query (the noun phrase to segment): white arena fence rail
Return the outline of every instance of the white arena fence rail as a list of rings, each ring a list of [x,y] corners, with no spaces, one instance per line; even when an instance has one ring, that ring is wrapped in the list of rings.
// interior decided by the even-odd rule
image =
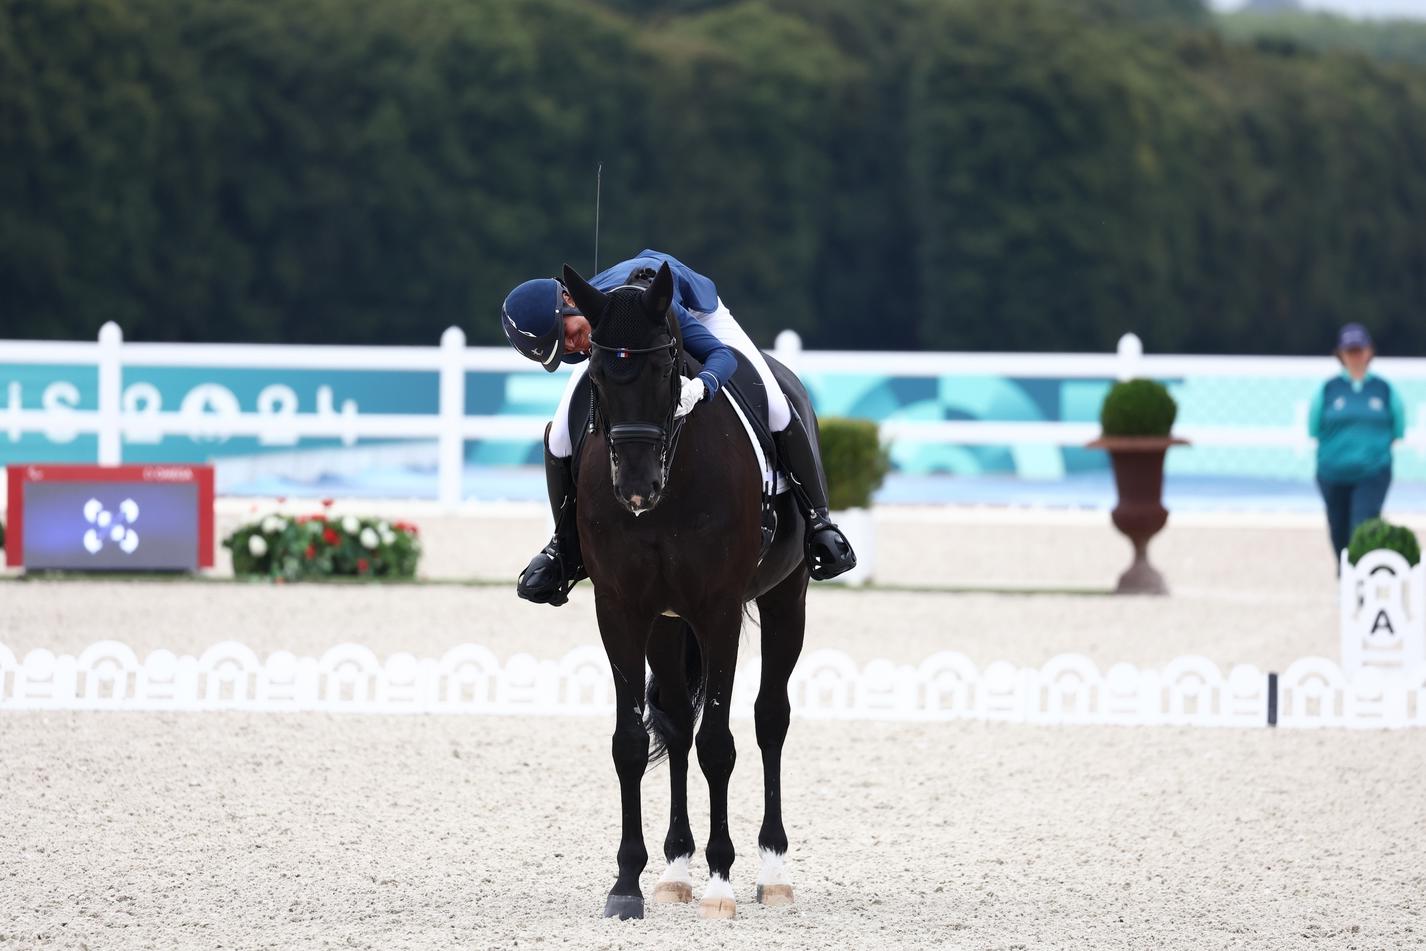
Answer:
[[[99,465],[120,465],[124,439],[144,440],[202,432],[213,438],[251,436],[268,445],[286,445],[304,437],[341,439],[347,446],[359,439],[432,439],[437,442],[438,500],[449,508],[459,504],[465,439],[541,439],[545,416],[466,415],[464,373],[471,371],[529,371],[530,363],[506,347],[467,347],[463,330],[448,327],[435,347],[127,343],[112,321],[101,328],[96,343],[0,340],[0,352],[8,363],[95,366],[98,372],[97,410],[79,410],[70,405],[22,408],[16,383],[0,394],[0,430],[13,441],[31,431],[97,435]],[[1113,354],[1055,354],[803,351],[796,333],[784,330],[772,352],[796,370],[815,373],[863,372],[872,364],[879,372],[902,377],[939,377],[958,374],[1046,378],[1123,379],[1139,376],[1166,378],[1187,376],[1326,377],[1334,366],[1328,357],[1202,356],[1146,355],[1136,334],[1124,334]],[[192,367],[196,368],[421,370],[439,373],[439,408],[435,414],[358,414],[352,406],[334,407],[329,393],[319,393],[317,412],[291,412],[296,398],[283,386],[260,395],[258,411],[155,410],[152,395],[122,386],[124,367]],[[1097,424],[1070,422],[1006,422],[975,420],[896,420],[881,423],[882,437],[896,441],[999,446],[1081,446],[1098,436]],[[1305,402],[1296,407],[1291,426],[1179,426],[1175,432],[1199,446],[1309,449]],[[1377,368],[1392,380],[1426,380],[1426,358],[1379,358]],[[1403,443],[1426,456],[1426,412],[1424,408]]]
[[[1426,727],[1426,664],[1401,673],[1368,668],[1349,678],[1332,660],[1304,657],[1279,674],[1240,664],[1225,672],[1201,656],[1182,656],[1156,669],[1117,663],[1104,672],[1084,655],[1059,655],[1037,668],[995,661],[982,669],[961,653],[939,652],[914,665],[875,660],[859,666],[844,652],[820,649],[803,657],[787,686],[794,714],[804,718],[893,721],[995,721],[1032,724],[1143,725],[1212,727],[1367,728]],[[462,644],[433,659],[396,652],[383,661],[367,647],[343,643],[314,658],[278,651],[263,659],[241,642],[220,642],[196,657],[159,649],[142,659],[124,643],[102,640],[74,656],[36,648],[21,659],[0,643],[0,712],[45,710],[318,712],[363,714],[612,715],[614,698],[609,666],[601,647],[583,646],[554,661],[517,653],[503,662],[482,645]],[[760,664],[754,657],[739,668],[732,705],[733,716],[751,718]]]

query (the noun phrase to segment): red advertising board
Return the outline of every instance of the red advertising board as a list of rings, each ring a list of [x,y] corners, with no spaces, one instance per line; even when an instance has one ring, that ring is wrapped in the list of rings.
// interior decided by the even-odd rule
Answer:
[[[187,570],[214,566],[214,474],[211,465],[159,464],[111,466],[43,464],[17,464],[7,467],[9,522],[6,527],[6,561],[9,566],[82,570]]]

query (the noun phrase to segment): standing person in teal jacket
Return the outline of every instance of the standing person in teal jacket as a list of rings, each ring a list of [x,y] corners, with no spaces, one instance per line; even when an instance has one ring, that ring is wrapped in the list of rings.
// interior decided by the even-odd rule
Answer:
[[[1314,400],[1309,413],[1309,434],[1317,440],[1317,481],[1325,503],[1331,540],[1336,557],[1347,547],[1353,531],[1362,521],[1379,516],[1392,476],[1392,442],[1404,435],[1405,412],[1398,393],[1383,379],[1367,371],[1374,354],[1373,341],[1363,325],[1349,322],[1339,333],[1336,354],[1344,370],[1324,383]]]

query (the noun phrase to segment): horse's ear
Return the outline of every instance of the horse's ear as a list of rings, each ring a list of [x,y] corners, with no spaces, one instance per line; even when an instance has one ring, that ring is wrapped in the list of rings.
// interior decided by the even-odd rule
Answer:
[[[673,291],[673,279],[668,263],[663,262],[650,286],[643,293],[643,305],[652,323],[663,324],[672,301]]]
[[[603,314],[607,303],[607,296],[589,284],[569,265],[565,263],[562,270],[564,284],[580,311],[589,321],[592,329]]]

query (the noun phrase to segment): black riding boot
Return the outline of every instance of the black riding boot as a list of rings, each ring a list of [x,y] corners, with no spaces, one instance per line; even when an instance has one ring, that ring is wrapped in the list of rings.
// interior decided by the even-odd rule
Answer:
[[[818,455],[813,449],[803,422],[794,411],[789,427],[774,434],[781,461],[791,478],[793,491],[806,522],[805,540],[806,558],[811,577],[815,580],[831,579],[855,567],[857,563],[855,554],[847,539],[829,517],[825,476]]]
[[[517,581],[517,595],[526,600],[558,606],[566,604],[568,593],[577,582],[587,577],[582,561],[575,514],[575,489],[571,459],[561,459],[551,454],[548,448],[548,432],[547,428],[544,459],[549,499],[555,522],[555,533],[543,550],[532,559]]]

